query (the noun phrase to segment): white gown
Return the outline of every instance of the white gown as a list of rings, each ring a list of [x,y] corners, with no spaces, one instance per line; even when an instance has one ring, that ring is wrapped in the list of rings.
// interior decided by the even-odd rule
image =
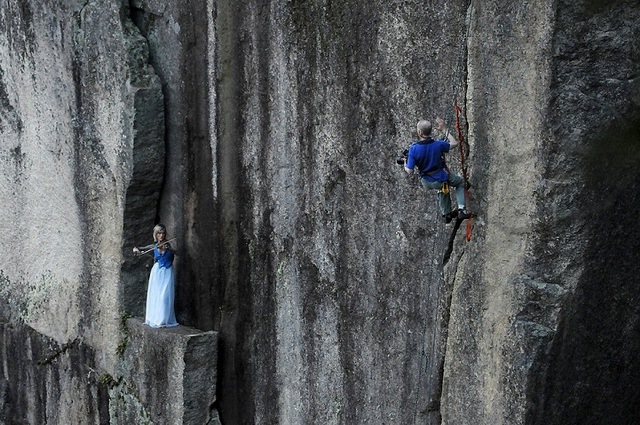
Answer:
[[[178,324],[175,317],[174,304],[175,283],[172,265],[174,254],[170,249],[166,250],[162,255],[155,246],[154,249],[154,256],[156,261],[151,270],[149,279],[146,306],[146,311],[145,324],[155,328],[177,326]]]

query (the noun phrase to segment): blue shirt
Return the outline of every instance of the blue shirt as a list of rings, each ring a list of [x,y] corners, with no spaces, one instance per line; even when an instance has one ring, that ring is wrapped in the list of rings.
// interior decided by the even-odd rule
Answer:
[[[171,267],[174,257],[172,250],[168,249],[161,255],[156,245],[154,248],[154,256],[157,261],[160,268],[167,268]]]
[[[417,166],[420,172],[421,177],[429,181],[434,181],[443,182],[448,180],[448,174],[445,168],[445,163],[443,157],[444,153],[450,152],[450,144],[444,140],[435,140],[431,138],[426,139],[414,142],[409,149],[406,167],[412,169]]]

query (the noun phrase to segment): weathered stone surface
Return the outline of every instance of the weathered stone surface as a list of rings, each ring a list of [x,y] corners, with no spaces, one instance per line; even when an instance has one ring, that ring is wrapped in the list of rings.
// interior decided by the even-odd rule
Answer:
[[[495,423],[576,424],[582,423],[605,424],[632,423],[640,414],[638,400],[638,364],[629,353],[639,351],[631,335],[638,333],[638,310],[633,306],[640,296],[637,285],[627,285],[640,270],[628,253],[638,251],[638,228],[634,206],[638,203],[639,170],[636,151],[639,144],[640,89],[638,85],[640,12],[637,2],[562,1],[513,4],[492,1],[472,4],[469,47],[468,108],[476,188],[483,225],[476,229],[476,242],[471,244],[449,278],[455,282],[451,308],[442,404],[443,422],[459,424]]]
[[[546,191],[562,199],[542,209],[542,216],[565,229],[559,246],[554,247],[549,240],[538,252],[546,261],[552,248],[557,252],[549,262],[551,271],[571,278],[562,283],[572,291],[572,298],[563,306],[558,323],[558,330],[547,355],[540,359],[529,395],[539,406],[530,412],[530,421],[542,424],[585,423],[611,424],[632,423],[640,417],[640,371],[638,335],[640,331],[640,288],[636,284],[640,270],[637,255],[640,250],[640,227],[637,221],[637,207],[640,201],[640,50],[640,6],[634,1],[586,1],[573,4],[561,1],[558,10],[556,25],[564,30],[554,35],[554,73],[550,121],[557,140],[565,149],[558,149],[557,158],[549,161]],[[574,183],[577,188],[567,188],[566,180]]]
[[[118,319],[134,298],[127,289],[131,287],[145,288],[140,280],[120,285],[122,230],[137,236],[146,227],[145,240],[149,240],[156,207],[161,180],[163,166],[163,107],[159,81],[147,64],[142,38],[133,34],[131,23],[121,19],[119,5],[112,2],[65,3],[11,2],[3,9],[2,22],[9,28],[7,42],[0,51],[5,101],[29,126],[4,126],[2,133],[2,165],[3,233],[16,244],[2,245],[2,293],[8,302],[3,315],[25,321],[39,331],[62,342],[81,335],[99,351],[114,352],[118,333]],[[132,204],[136,207],[127,208],[127,220],[123,220],[123,210]],[[138,298],[138,310],[144,305]],[[109,362],[110,356],[104,356],[102,360]]]
[[[110,393],[112,399],[121,397],[123,400],[112,413],[112,424],[143,423],[147,417],[155,424],[207,424],[216,416],[213,406],[216,394],[217,336],[216,332],[204,332],[182,326],[172,328],[154,329],[144,325],[141,319],[128,319],[127,324],[128,335],[123,355],[122,376],[127,385],[124,392]],[[127,397],[131,398],[131,394],[135,394],[140,405],[147,408],[140,416],[141,409],[125,410],[137,404],[125,401]]]
[[[50,338],[41,335],[26,326],[0,321],[0,423],[8,425],[19,424],[108,423],[108,387],[101,382],[99,373],[91,367],[95,353],[93,349],[77,339],[61,344]]]
[[[2,398],[6,406],[2,420],[8,423],[108,423],[109,412],[154,411],[157,406],[123,403],[110,399],[104,382],[116,383],[109,392],[130,395],[127,384],[118,373],[122,362],[116,353],[123,338],[119,323],[125,312],[143,314],[148,270],[130,256],[132,245],[150,243],[165,168],[164,145],[164,100],[159,79],[148,62],[148,46],[120,2],[104,1],[72,2],[9,1],[0,9],[0,105],[0,192],[2,219],[0,229],[8,242],[0,245],[0,316],[8,319],[3,331]],[[67,363],[53,363],[47,369],[37,365],[31,355],[19,356],[20,351],[38,350],[39,357],[48,345],[52,351],[66,346],[75,365],[70,369]],[[189,397],[189,406],[197,406],[198,397]],[[191,367],[187,357],[185,369]]]
[[[258,2],[223,2],[217,4],[216,63],[217,98],[216,171],[220,250],[221,278],[213,304],[220,307],[217,319],[223,340],[221,409],[222,421],[266,423],[408,423],[425,421],[430,393],[434,346],[432,330],[436,323],[431,306],[437,303],[441,277],[439,247],[447,235],[443,227],[435,223],[435,209],[424,209],[426,201],[415,180],[409,180],[395,164],[395,156],[411,139],[411,132],[419,116],[445,115],[452,107],[451,87],[454,81],[465,16],[464,4],[453,4],[448,14],[443,3],[406,2],[344,3],[302,2],[262,4]],[[448,61],[450,65],[435,70],[428,64]]]
[[[169,329],[154,329],[144,326],[140,320],[130,318],[127,323],[128,333],[122,361],[116,375],[94,369],[95,351],[78,339],[61,344],[22,325],[0,321],[0,424],[42,423],[65,424],[149,424],[219,424],[214,408],[217,354],[217,335],[213,332],[203,332],[182,326]]]
[[[4,218],[0,230],[10,246],[0,244],[0,313],[15,323],[23,321],[60,346],[79,337],[91,350],[84,363],[105,379],[99,396],[76,386],[81,406],[49,421],[61,423],[93,408],[118,423],[154,420],[160,399],[139,381],[164,389],[148,354],[139,356],[138,376],[131,362],[123,379],[115,349],[123,337],[117,326],[124,311],[142,314],[147,269],[128,256],[132,244],[148,243],[152,223],[163,220],[178,239],[176,310],[180,322],[220,333],[218,400],[222,423],[361,423],[540,424],[627,423],[638,416],[638,288],[638,229],[634,205],[638,202],[639,12],[637,1],[448,1],[334,2],[317,0],[280,2],[191,0],[184,2],[134,0],[130,2],[10,2],[0,12],[7,39],[0,38],[0,198]],[[451,122],[453,93],[458,93],[468,134],[474,210],[479,214],[470,244],[457,237],[447,267],[441,265],[450,230],[438,221],[434,198],[394,165],[396,154],[409,142],[416,120],[443,115]],[[38,388],[58,404],[73,372],[58,374]],[[0,383],[2,401],[27,395],[27,388],[6,377]],[[23,403],[31,417],[43,418],[41,398]],[[41,240],[46,230],[54,233],[55,250]],[[5,340],[16,341],[24,332],[12,328]],[[32,364],[21,362],[26,374],[35,374]],[[171,350],[163,344],[147,350]],[[457,169],[457,153],[449,161]]]

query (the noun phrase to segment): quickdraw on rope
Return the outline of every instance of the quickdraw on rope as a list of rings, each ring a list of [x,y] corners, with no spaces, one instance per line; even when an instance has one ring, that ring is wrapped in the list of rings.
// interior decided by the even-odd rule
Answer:
[[[461,128],[460,119],[460,115],[461,109],[458,104],[457,95],[454,95],[454,105],[456,124],[456,128],[458,137],[462,172],[464,183],[464,190],[466,207],[469,208],[470,202],[470,198],[469,189],[470,185],[468,179],[468,170],[465,163],[464,142],[464,136]],[[473,215],[467,219],[466,228],[466,240],[470,242],[472,227]]]

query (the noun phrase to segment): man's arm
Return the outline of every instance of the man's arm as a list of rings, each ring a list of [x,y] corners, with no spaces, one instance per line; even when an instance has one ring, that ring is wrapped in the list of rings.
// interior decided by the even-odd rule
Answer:
[[[449,142],[450,146],[450,147],[454,147],[458,145],[459,143],[457,139],[449,131],[446,127],[443,119],[439,117],[436,120],[436,128],[443,132],[447,135],[447,141]]]
[[[447,130],[446,131],[448,135],[447,139],[450,145],[450,147],[454,147],[458,145],[459,143],[457,139]]]
[[[414,158],[412,156],[411,148],[409,148],[409,150],[405,159],[404,169],[407,174],[411,174],[414,172],[415,164]]]

